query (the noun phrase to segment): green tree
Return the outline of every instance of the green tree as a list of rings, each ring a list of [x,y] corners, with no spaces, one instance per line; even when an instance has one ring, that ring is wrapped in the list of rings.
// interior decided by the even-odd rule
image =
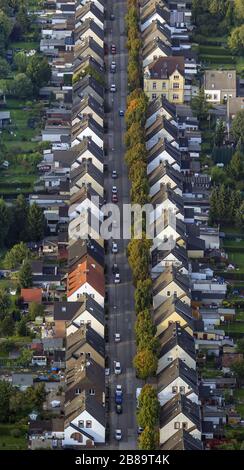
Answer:
[[[28,60],[28,58],[26,54],[22,51],[20,51],[14,55],[14,64],[18,71],[18,72],[23,73],[25,73],[27,68],[29,58]]]
[[[15,327],[15,323],[12,317],[13,316],[9,314],[5,316],[5,317],[2,321],[0,327],[2,336],[5,337],[12,336],[14,333]]]
[[[30,205],[28,212],[28,231],[29,239],[33,241],[39,241],[43,239],[45,226],[45,217],[41,208],[35,203],[34,203]]]
[[[0,320],[2,320],[8,312],[10,308],[11,304],[11,301],[10,296],[6,289],[4,288],[0,288]]]
[[[45,85],[50,81],[51,77],[51,68],[46,57],[41,56],[37,54],[34,54],[30,59],[28,64],[26,73],[32,82],[34,89],[35,93],[38,93],[40,88]]]
[[[202,87],[199,92],[196,96],[192,98],[191,105],[194,115],[201,121],[205,121],[209,115],[210,105],[207,101],[205,95],[204,89]]]
[[[135,298],[135,309],[137,313],[138,313],[146,309],[150,308],[150,307],[152,303],[152,291],[151,293],[152,287],[152,280],[148,277],[147,279],[143,280],[139,280],[136,287],[134,296]]]
[[[137,414],[137,420],[140,427],[144,428],[148,426],[153,429],[158,423],[159,418],[160,404],[157,395],[157,391],[152,385],[146,384],[142,389],[138,401],[138,406],[139,406]]]
[[[158,343],[157,338],[154,337],[156,333],[156,328],[152,320],[151,315],[148,309],[146,309],[139,313],[135,325],[136,339],[138,351],[147,348],[154,350],[157,350]]]
[[[27,247],[23,242],[20,242],[12,247],[7,253],[4,260],[4,264],[7,269],[12,269],[16,268],[23,263],[24,260],[30,257],[30,251]]]
[[[20,357],[18,359],[18,364],[24,367],[26,367],[30,365],[33,354],[34,353],[30,350],[26,348],[22,348],[21,351]],[[27,336],[28,332],[28,330],[26,327],[27,334],[22,334],[18,333],[21,336]],[[24,331],[24,326],[23,326],[20,331],[23,333]],[[33,405],[31,401],[29,400],[31,404],[31,408],[33,408]]]
[[[17,98],[24,99],[31,98],[33,95],[33,88],[32,83],[30,79],[27,75],[23,73],[20,73],[16,75],[12,81],[9,86],[9,93],[13,95],[13,96]]]
[[[7,42],[11,33],[13,25],[11,19],[3,12],[5,11],[0,10],[0,30],[2,34],[2,38],[5,44],[7,44]]]
[[[29,307],[29,319],[32,321],[34,321],[37,316],[43,317],[44,313],[44,308],[42,304],[39,304],[35,302],[31,302],[31,303]]]
[[[133,363],[136,370],[136,373],[138,377],[145,380],[146,379],[151,376],[153,376],[156,374],[158,361],[156,354],[150,349],[149,348],[142,350],[138,351],[134,359]]]
[[[28,336],[29,332],[29,330],[27,326],[27,322],[25,318],[23,316],[22,319],[18,322],[17,327],[17,334],[21,337],[23,337]],[[29,352],[29,350],[25,348],[24,347],[21,351],[21,357],[23,352],[24,355],[26,350],[27,351]]]
[[[10,221],[10,213],[8,208],[5,202],[1,197],[0,200],[0,247],[3,247],[5,243],[6,237],[9,229]]]
[[[238,380],[241,381],[244,379],[244,360],[240,360],[242,361],[236,362],[233,365],[232,363],[231,369],[234,373]]]
[[[232,135],[233,135],[237,142],[240,141],[243,143],[244,129],[244,110],[240,110],[236,115],[234,119],[233,119],[231,131]]]
[[[238,20],[244,20],[244,1],[242,0],[234,0],[234,5],[235,15]]]
[[[10,413],[10,398],[13,392],[13,388],[12,385],[5,381],[1,380],[0,381],[0,421],[1,423],[5,423],[9,421]]]
[[[243,178],[244,166],[244,159],[243,155],[240,151],[236,151],[233,155],[228,168],[228,172],[231,176],[233,178],[236,180],[239,180]]]
[[[141,123],[135,122],[129,127],[125,135],[125,143],[128,149],[129,148],[135,146],[136,144],[144,142],[144,130],[140,124]]]
[[[32,286],[32,272],[31,263],[27,258],[23,263],[19,271],[18,278],[20,287],[23,288],[28,288]]]
[[[241,54],[243,50],[244,44],[244,25],[239,26],[241,27],[237,27],[232,30],[230,35],[228,39],[228,46],[231,50],[233,54]]]
[[[244,229],[244,203],[243,201],[239,208],[236,209],[235,216],[235,225],[238,227],[242,229]]]
[[[6,79],[10,75],[11,69],[8,63],[4,58],[0,57],[0,79]]]
[[[215,144],[218,148],[219,147],[224,144],[223,143],[223,142],[225,134],[225,125],[222,119],[219,119],[216,124],[215,135]]]
[[[150,253],[151,240],[150,240],[143,236],[142,239],[132,239],[128,245],[128,261],[133,273],[133,277],[135,284],[140,280],[144,280],[148,278],[149,269]]]
[[[18,195],[17,199],[12,211],[12,219],[9,230],[8,237],[9,245],[11,246],[18,243],[20,240],[24,241],[28,239],[27,232],[28,227],[27,226],[28,208],[28,204],[23,194]]]
[[[138,441],[138,446],[140,450],[154,450],[158,448],[159,442],[159,433],[155,429],[148,426],[146,426],[143,431],[140,435]]]

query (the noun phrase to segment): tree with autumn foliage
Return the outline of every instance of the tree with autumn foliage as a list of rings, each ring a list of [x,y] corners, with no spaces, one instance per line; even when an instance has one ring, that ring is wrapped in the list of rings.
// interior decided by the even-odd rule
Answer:
[[[143,431],[140,435],[138,441],[138,446],[140,450],[156,450],[159,444],[159,432],[155,429],[148,426],[146,426]]]
[[[149,377],[151,376],[155,376],[156,374],[158,362],[157,356],[151,349],[147,348],[146,348],[137,352],[137,353],[134,358],[133,364],[136,370],[136,374],[138,378],[145,380]]]

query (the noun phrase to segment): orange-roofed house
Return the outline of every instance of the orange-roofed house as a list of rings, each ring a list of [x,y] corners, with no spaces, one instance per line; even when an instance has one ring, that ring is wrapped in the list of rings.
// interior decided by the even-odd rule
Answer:
[[[85,294],[89,295],[93,298],[103,307],[104,305],[105,287],[104,272],[103,267],[99,264],[90,256],[86,255],[76,267],[68,274],[67,287],[67,300],[72,302],[77,301]]]
[[[40,304],[42,303],[42,289],[40,288],[22,288],[21,291],[21,298],[24,303],[29,304],[33,302]]]

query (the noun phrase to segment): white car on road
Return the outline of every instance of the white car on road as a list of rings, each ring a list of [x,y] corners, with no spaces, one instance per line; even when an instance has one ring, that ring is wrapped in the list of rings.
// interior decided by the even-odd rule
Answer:
[[[120,375],[121,373],[121,366],[120,362],[117,362],[117,360],[114,364],[114,371],[115,375]]]
[[[118,253],[118,244],[115,242],[113,242],[112,245],[112,253],[114,254]]]

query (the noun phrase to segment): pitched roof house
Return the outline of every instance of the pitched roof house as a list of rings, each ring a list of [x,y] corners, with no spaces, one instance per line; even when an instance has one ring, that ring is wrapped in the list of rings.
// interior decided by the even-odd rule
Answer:
[[[191,401],[183,395],[178,394],[161,407],[160,414],[160,444],[163,444],[174,435],[176,431],[182,429],[189,432],[193,437],[197,439],[201,439],[201,425],[200,410],[199,405]]]

